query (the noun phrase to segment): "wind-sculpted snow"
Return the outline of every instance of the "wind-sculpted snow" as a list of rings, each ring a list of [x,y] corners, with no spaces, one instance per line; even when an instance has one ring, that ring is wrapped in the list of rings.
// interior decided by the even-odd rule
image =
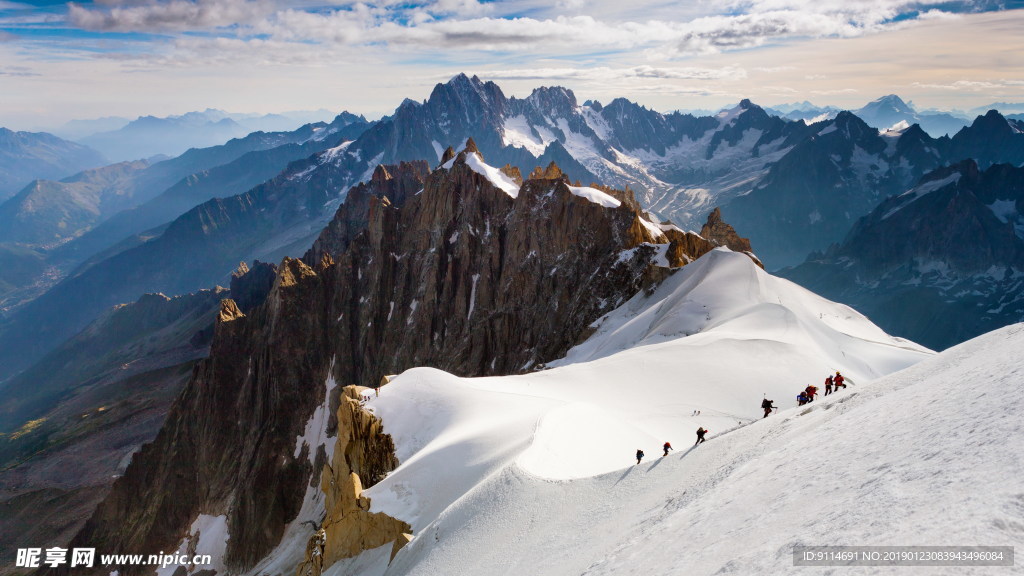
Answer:
[[[416,537],[394,560],[385,574],[602,574],[791,574],[794,545],[1023,545],[1018,519],[1024,492],[1021,412],[1024,400],[1010,381],[1021,366],[1024,325],[1009,327],[935,356],[893,339],[871,342],[853,336],[879,337],[879,331],[860,317],[833,318],[817,327],[815,339],[832,332],[832,341],[815,349],[795,336],[809,331],[815,304],[829,304],[777,280],[743,285],[753,299],[753,320],[745,338],[714,336],[746,313],[729,309],[737,318],[720,322],[721,302],[712,302],[711,318],[664,309],[670,303],[652,295],[649,308],[675,317],[680,327],[703,328],[697,335],[637,347],[607,357],[519,377],[462,379],[426,367],[405,372],[368,402],[394,436],[402,466],[369,491],[374,508],[412,520]],[[785,395],[773,398],[783,409],[766,419],[757,418],[761,389],[772,395],[800,387],[808,373],[823,374],[832,361],[852,379],[851,387],[798,409]],[[739,279],[744,275],[719,252],[705,258]],[[698,425],[711,429],[708,442],[696,449],[688,446]],[[788,313],[761,315],[770,297],[781,298]],[[891,370],[924,359],[907,369],[873,380],[866,370]],[[957,568],[957,574],[992,574],[992,568]],[[662,459],[659,446],[668,439],[677,449]],[[887,567],[862,568],[857,574],[886,574]],[[700,260],[678,286],[696,280]],[[638,466],[631,456],[638,447],[648,454]],[[703,270],[708,279],[721,279],[717,270]],[[612,338],[602,331],[591,340]],[[837,307],[816,310],[825,316]]]
[[[878,377],[931,357],[932,353],[909,342],[887,336],[859,314],[764,273],[744,255],[717,249],[677,272],[650,296],[642,294],[601,319],[597,333],[547,370],[520,376],[463,379],[429,367],[405,371],[367,402],[395,440],[400,467],[366,493],[376,510],[410,522],[417,538],[396,559],[387,574],[484,573],[499,566],[524,574],[580,573],[628,535],[628,526],[647,518],[653,503],[678,496],[678,484],[695,475],[682,457],[698,425],[711,430],[711,439],[735,428],[764,430],[759,407],[765,393],[784,410],[794,405],[797,391],[839,369],[855,384],[846,397]],[[678,451],[661,461],[661,444],[670,440]],[[700,476],[728,474],[730,467],[698,470]],[[640,466],[630,468],[637,447],[648,454]],[[736,453],[748,456],[760,449],[746,445]],[[660,497],[638,496],[640,490],[655,490]],[[714,452],[714,440],[700,451]],[[553,550],[556,540],[565,550]]]

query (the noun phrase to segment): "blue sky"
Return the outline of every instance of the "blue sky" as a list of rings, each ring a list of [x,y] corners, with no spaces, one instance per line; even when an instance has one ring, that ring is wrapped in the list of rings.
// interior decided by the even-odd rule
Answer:
[[[364,2],[345,0],[108,0],[73,2],[0,0],[0,125],[21,129],[55,126],[71,118],[173,114],[212,107],[245,113],[317,108],[345,109],[373,116],[390,113],[404,97],[425,98],[434,84],[462,71],[497,81],[508,94],[526,95],[536,85],[566,85],[582,99],[623,96],[660,110],[720,107],[747,96],[762,105],[805,100],[853,108],[887,93],[897,93],[923,107],[966,109],[996,101],[1024,101],[1024,34],[1024,1],[913,2],[902,0],[745,0],[670,2],[659,0],[529,0],[515,1],[443,0]]]

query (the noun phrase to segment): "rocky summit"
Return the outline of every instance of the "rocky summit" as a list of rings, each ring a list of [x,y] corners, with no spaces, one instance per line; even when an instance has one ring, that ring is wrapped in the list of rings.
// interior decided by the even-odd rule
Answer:
[[[274,272],[269,291],[257,291],[244,306],[223,299],[213,335],[210,357],[198,364],[155,441],[141,450],[72,543],[122,553],[195,549],[204,532],[227,535],[223,558],[213,571],[318,575],[335,561],[391,542],[395,552],[408,538],[409,526],[399,519],[368,513],[369,501],[361,494],[397,465],[391,440],[359,402],[358,386],[379,386],[383,376],[417,366],[434,366],[466,377],[530,372],[559,357],[593,331],[594,322],[641,290],[721,244],[735,245],[740,238],[715,215],[709,224],[714,240],[655,221],[641,210],[629,191],[576,184],[553,163],[523,179],[518,169],[489,166],[471,138],[461,152],[447,154],[444,163],[432,170],[424,161],[377,167],[369,181],[352,189],[329,225],[303,259],[285,258],[273,272],[265,266],[235,273],[240,284],[249,274]],[[321,510],[322,524],[296,522],[301,510]],[[139,573],[144,567],[122,566],[119,574]]]

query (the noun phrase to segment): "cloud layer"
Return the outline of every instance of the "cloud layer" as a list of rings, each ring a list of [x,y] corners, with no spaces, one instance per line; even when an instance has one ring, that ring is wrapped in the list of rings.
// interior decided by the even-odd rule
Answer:
[[[997,5],[987,0],[943,2],[892,0],[695,0],[683,3],[664,0],[484,0],[380,0],[96,0],[43,6],[0,0],[0,74],[4,79],[5,104],[0,107],[0,118],[51,117],[55,109],[85,117],[91,114],[176,113],[210,106],[255,112],[310,107],[348,108],[371,114],[388,114],[404,97],[425,98],[433,84],[462,71],[499,81],[506,92],[523,95],[542,82],[574,88],[583,99],[625,96],[657,109],[710,108],[750,97],[763,104],[808,99],[853,106],[892,92],[935,106],[963,102],[964,109],[996,99],[1023,100],[1024,9],[1022,0]]]
[[[188,32],[240,39],[260,38],[284,42],[321,44],[334,47],[382,46],[396,50],[477,50],[499,52],[579,54],[597,51],[646,49],[651,56],[667,59],[756,47],[766,43],[795,38],[852,37],[906,25],[909,21],[947,16],[944,5],[960,11],[987,8],[985,4],[912,2],[903,0],[816,1],[794,0],[752,0],[731,2],[696,18],[684,11],[670,9],[662,2],[632,3],[628,12],[615,12],[610,3],[592,2],[585,6],[580,2],[563,2],[524,11],[522,2],[480,2],[476,0],[433,0],[424,4],[388,1],[369,4],[341,1],[331,5],[314,7],[278,0],[108,0],[98,5],[69,4],[68,19],[73,26],[92,31],[140,32],[168,34]]]

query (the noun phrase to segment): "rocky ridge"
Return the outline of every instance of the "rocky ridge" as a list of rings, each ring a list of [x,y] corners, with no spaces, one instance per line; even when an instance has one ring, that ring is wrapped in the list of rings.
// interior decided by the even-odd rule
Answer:
[[[175,548],[201,515],[223,516],[229,535],[221,569],[239,573],[257,565],[290,535],[298,533],[308,544],[292,564],[311,574],[327,568],[330,561],[390,538],[403,539],[407,529],[400,521],[368,517],[360,492],[396,465],[378,425],[359,412],[348,385],[373,385],[381,376],[419,365],[435,366],[467,376],[524,372],[560,356],[584,335],[592,322],[636,292],[674,245],[680,265],[715,247],[711,242],[678,230],[677,241],[638,211],[630,193],[573,186],[556,165],[519,184],[514,170],[489,167],[471,140],[464,149],[429,174],[417,163],[379,167],[368,184],[352,192],[304,260],[285,258],[264,301],[247,312],[230,300],[223,301],[209,359],[200,362],[154,443],[136,454],[128,470],[74,541],[106,550],[137,551]],[[324,523],[302,529],[299,514],[312,501],[322,507]],[[379,536],[365,540],[356,524]],[[683,238],[698,250],[684,253]],[[124,567],[122,574],[140,571],[138,567]]]

